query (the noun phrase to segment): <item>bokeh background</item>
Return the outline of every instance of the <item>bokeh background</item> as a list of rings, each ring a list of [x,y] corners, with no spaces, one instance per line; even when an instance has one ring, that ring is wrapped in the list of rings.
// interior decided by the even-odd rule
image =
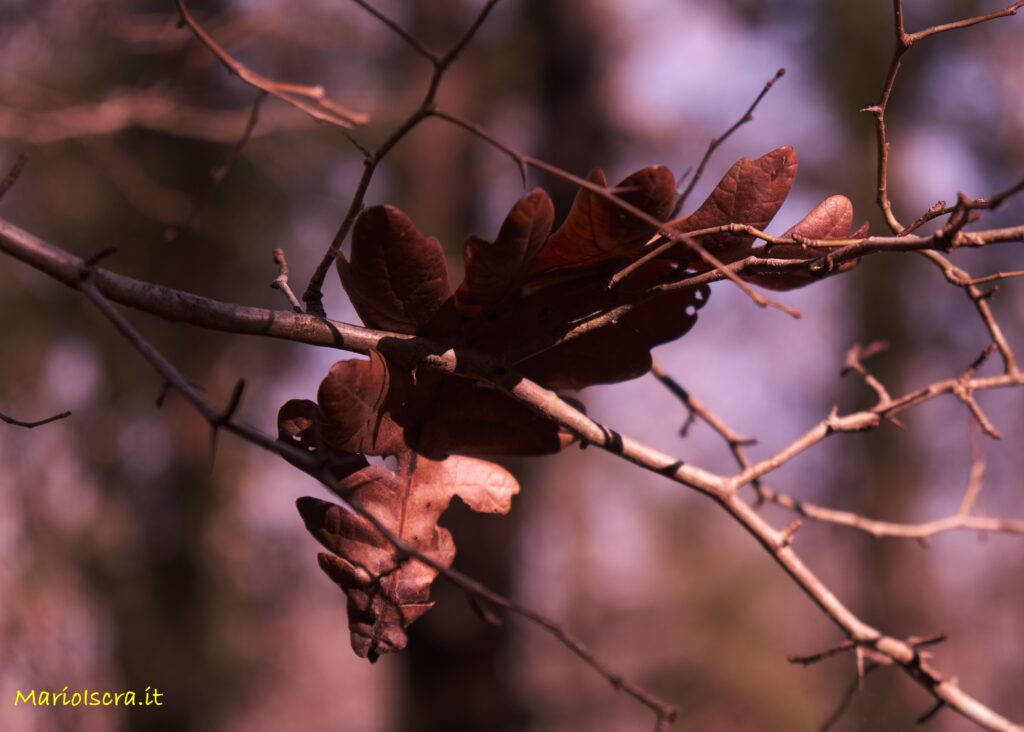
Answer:
[[[207,429],[179,397],[156,409],[159,379],[84,299],[10,258],[0,264],[0,411],[29,420],[70,408],[73,418],[32,431],[0,426],[0,730],[205,730],[370,732],[648,730],[650,716],[537,629],[512,619],[500,630],[482,623],[457,590],[437,582],[437,607],[414,626],[409,651],[371,665],[350,652],[343,595],[315,566],[316,545],[292,508],[295,497],[324,491],[271,454],[224,437],[211,471]],[[274,100],[266,100],[254,136],[218,188],[210,182],[244,128],[255,92],[229,76],[177,21],[170,1],[4,0],[0,4],[0,165],[27,151],[32,160],[0,214],[81,255],[118,245],[110,268],[228,301],[283,308],[270,251],[284,246],[300,289],[335,231],[361,171],[361,159],[344,137]],[[790,144],[799,149],[802,173],[771,231],[782,232],[825,195],[844,192],[875,228],[873,127],[860,108],[876,100],[892,49],[891,4],[885,1],[504,0],[445,81],[440,102],[523,150],[582,174],[600,164],[614,181],[643,165],[664,162],[679,174],[697,163],[709,139],[730,126],[780,65],[788,71],[748,124],[719,150],[689,204],[696,206],[734,159]],[[481,517],[456,506],[446,517],[460,548],[456,566],[565,623],[614,667],[680,705],[680,730],[813,730],[827,718],[855,676],[852,658],[840,657],[804,670],[784,658],[832,646],[841,637],[753,542],[704,499],[598,451],[569,450],[558,457],[514,462],[524,489],[509,518]],[[838,374],[851,344],[886,339],[893,347],[870,364],[895,393],[962,371],[987,343],[969,301],[921,257],[873,256],[852,274],[784,296],[805,314],[799,321],[753,307],[735,288],[719,284],[691,334],[655,352],[667,370],[741,432],[760,438],[755,457],[783,446],[839,403],[845,408],[871,403],[863,384]],[[984,702],[1018,721],[1024,717],[1024,537],[945,534],[928,544],[876,539],[839,527],[807,524],[795,545],[857,614],[893,634],[949,633],[936,659]],[[890,113],[896,214],[909,221],[938,199],[984,195],[1018,181],[1024,166],[1024,20],[1013,18],[927,41],[908,55]],[[326,85],[332,97],[375,118],[358,136],[373,144],[419,102],[430,69],[385,28],[352,3],[226,0],[193,4],[198,18],[234,55],[269,76]],[[946,398],[905,416],[906,429],[835,437],[771,477],[770,484],[798,496],[892,520],[923,520],[955,512],[967,479],[969,419],[963,405]],[[456,280],[466,233],[492,235],[522,188],[515,165],[460,131],[430,120],[399,145],[372,184],[367,201],[397,203],[446,244]],[[238,377],[248,382],[241,418],[272,432],[277,406],[290,397],[311,397],[337,352],[197,330],[130,313],[129,317],[216,403],[224,403]],[[731,471],[728,451],[703,424],[681,437],[682,409],[650,376],[580,394],[597,419],[703,467]],[[1006,437],[983,443],[990,466],[981,505],[991,515],[1024,516],[1024,394],[990,393],[979,398]],[[836,730],[907,730],[932,701],[899,671],[872,673]],[[63,688],[162,690],[167,704],[159,709],[14,708],[14,690]],[[378,5],[438,50],[460,36],[480,2],[382,2]],[[1000,2],[907,0],[911,29],[997,8]],[[1010,281],[993,303],[1012,343],[1024,346],[1024,288]],[[958,259],[975,275],[1021,267],[1011,244]],[[333,276],[325,300],[332,317],[358,322]],[[551,190],[564,213],[574,191],[556,181],[530,176]],[[987,221],[1021,223],[1020,198]],[[937,731],[970,727],[944,711],[929,723]]]

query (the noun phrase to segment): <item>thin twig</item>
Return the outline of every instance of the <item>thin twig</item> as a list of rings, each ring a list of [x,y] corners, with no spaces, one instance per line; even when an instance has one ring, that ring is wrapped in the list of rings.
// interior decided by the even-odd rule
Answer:
[[[380,11],[364,0],[351,0],[354,2],[388,27],[412,48],[418,53],[433,64],[435,64],[439,61],[439,57],[433,52],[428,49],[417,39],[412,34],[407,31],[396,21]]]
[[[677,211],[681,210],[693,189],[702,176],[708,162],[718,148],[722,144],[743,125],[750,122],[754,119],[753,112],[775,84],[783,77],[786,72],[785,68],[780,68],[766,84],[743,115],[730,127],[722,134],[711,140],[695,172],[684,191],[678,197],[676,207]]]
[[[73,414],[69,411],[65,411],[37,421],[25,421],[13,418],[0,412],[0,420],[8,424],[22,428],[31,429],[70,417]]]
[[[433,66],[433,71],[421,104],[373,151],[360,147],[364,157],[364,169],[348,207],[347,211],[326,252],[309,280],[302,298],[306,305],[306,311],[315,315],[326,317],[322,302],[323,296],[322,289],[327,273],[341,255],[341,248],[363,207],[364,198],[377,167],[385,156],[407,135],[434,111],[437,94],[446,72],[486,19],[499,0],[488,0],[481,9],[473,22],[463,35],[444,55],[439,57],[423,49]],[[377,11],[373,11],[375,16],[389,22],[387,18]],[[396,22],[390,21],[389,25],[394,30],[400,28]],[[416,41],[413,48],[423,48]],[[400,34],[404,39],[407,34],[400,30]]]
[[[294,312],[299,313],[303,312],[301,304],[290,287],[288,280],[289,276],[289,268],[283,248],[275,248],[273,252],[273,259],[279,268],[279,274],[270,285],[271,288],[276,289],[282,292],[290,303]]]
[[[232,56],[209,34],[203,28],[189,11],[184,0],[175,0],[183,23],[188,26],[197,39],[221,62],[230,73],[237,76],[244,82],[295,107],[315,119],[347,129],[364,124],[370,120],[368,115],[350,110],[329,99],[322,86],[311,86],[278,81],[264,76],[250,69]]]
[[[18,180],[28,162],[28,156],[23,153],[19,153],[6,176],[0,183],[0,199],[2,199],[15,184]]]
[[[226,409],[219,411],[203,399],[183,375],[122,316],[91,280],[91,273],[84,271],[85,277],[78,287],[126,339],[150,364],[165,381],[186,397],[211,426],[213,441],[222,428],[251,443],[284,457],[332,488],[334,483],[327,466],[320,458],[237,422],[233,418],[239,403],[244,382],[239,382]],[[673,720],[677,714],[674,707],[615,672],[601,661],[580,641],[557,622],[496,592],[405,542],[378,517],[358,502],[344,499],[334,492],[335,500],[367,520],[401,553],[424,563],[461,589],[470,597],[482,600],[520,616],[548,632],[611,684],[653,711],[660,726]]]
[[[169,229],[165,232],[164,239],[169,243],[177,239],[183,231],[188,231],[195,228],[203,212],[213,199],[218,189],[227,177],[235,163],[242,153],[255,132],[259,119],[260,107],[266,96],[266,92],[260,91],[254,100],[241,135],[234,143],[223,163],[212,170],[210,176],[210,183],[205,194],[194,203],[190,212],[178,226]]]

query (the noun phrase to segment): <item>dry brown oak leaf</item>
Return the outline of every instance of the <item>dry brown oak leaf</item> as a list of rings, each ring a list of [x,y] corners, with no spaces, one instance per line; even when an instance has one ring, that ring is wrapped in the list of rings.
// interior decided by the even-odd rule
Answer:
[[[701,206],[695,212],[669,223],[673,232],[686,233],[733,224],[743,224],[764,230],[780,209],[793,185],[798,167],[798,157],[794,148],[783,146],[757,159],[742,158],[731,167]],[[864,238],[868,232],[867,223],[851,234],[853,215],[852,203],[846,197],[837,195],[825,199],[801,221],[784,234],[784,238],[827,240]],[[828,250],[818,247],[784,244],[767,247],[758,252],[754,250],[755,237],[745,233],[717,232],[700,237],[700,241],[707,251],[726,264],[756,253],[775,258],[808,260],[826,254]],[[769,289],[788,290],[810,284],[822,278],[806,268],[758,274],[744,274],[744,279]],[[711,268],[694,253],[686,251],[679,245],[665,255],[665,259],[676,259],[695,269],[703,270]],[[852,258],[824,274],[835,274],[849,270],[860,262]]]
[[[680,268],[659,263],[639,271],[625,288],[607,289],[608,275],[636,257],[658,229],[619,209],[615,204],[590,191],[582,189],[561,226],[551,234],[554,218],[552,201],[542,189],[534,189],[514,205],[493,242],[472,235],[464,245],[465,279],[453,293],[448,284],[443,248],[435,238],[423,235],[402,211],[389,205],[366,209],[354,226],[351,259],[338,261],[339,274],[358,314],[369,327],[428,336],[456,347],[473,347],[505,361],[514,355],[515,370],[553,389],[582,387],[634,378],[650,370],[650,348],[682,336],[691,328],[710,291],[702,286],[660,296],[600,329],[563,343],[558,340],[578,323],[643,295],[643,290],[682,274]],[[664,165],[640,169],[610,190],[659,221],[664,221],[674,208],[677,195],[674,177]],[[415,386],[407,390],[414,402],[426,402]],[[590,180],[605,186],[604,174],[596,170]],[[419,425],[404,423],[408,435],[419,434]],[[455,377],[444,377],[427,386],[433,389]],[[457,391],[456,387],[447,385],[441,391]]]
[[[406,628],[433,605],[429,598],[430,586],[439,571],[398,551],[382,532],[366,519],[338,505],[310,497],[299,498],[297,506],[309,532],[329,551],[317,555],[321,569],[343,589],[348,599],[348,613],[352,647],[359,656],[375,660],[379,655],[402,650],[407,644]],[[383,466],[368,466],[340,480],[336,491],[348,502],[360,505],[407,545],[444,566],[450,566],[456,552],[451,534],[437,523],[455,494],[475,512],[506,514],[519,487],[513,476],[501,467],[478,459],[455,455],[439,462],[405,451],[395,471]]]
[[[504,468],[476,458],[454,456],[438,461],[421,456],[398,443],[397,468],[369,464],[363,455],[344,452],[333,445],[365,447],[371,452],[388,449],[385,442],[371,443],[368,435],[379,427],[364,421],[370,410],[356,408],[350,418],[328,425],[329,438],[323,434],[322,411],[314,401],[292,399],[281,408],[278,418],[280,439],[325,461],[335,481],[330,488],[346,502],[367,512],[404,544],[445,567],[451,566],[456,549],[450,533],[437,524],[455,494],[474,511],[506,514],[520,486]],[[321,569],[342,588],[347,598],[351,644],[357,654],[375,661],[379,655],[400,650],[406,646],[406,628],[432,606],[428,593],[439,571],[399,550],[374,522],[341,506],[311,497],[300,498],[296,504],[309,532],[329,551],[317,555]],[[378,386],[367,375],[350,372],[352,393],[369,401]]]
[[[651,368],[650,348],[680,338],[692,327],[710,292],[706,286],[670,291],[643,302],[602,327],[570,340],[561,340],[570,329],[619,305],[639,302],[651,288],[707,267],[688,250],[675,249],[639,268],[616,289],[607,286],[609,276],[640,256],[659,230],[591,191],[581,190],[561,226],[553,234],[554,208],[546,192],[537,188],[516,202],[493,242],[473,235],[464,242],[465,280],[453,291],[449,284],[444,251],[436,238],[424,236],[404,213],[391,205],[368,208],[355,223],[351,260],[338,260],[339,275],[366,326],[402,333],[424,335],[455,348],[471,347],[512,363],[519,372],[551,388],[577,388],[635,378]],[[294,400],[283,407],[279,418],[280,438],[327,457],[340,495],[361,505],[411,545],[448,567],[454,554],[452,539],[436,522],[455,493],[479,510],[506,509],[516,483],[500,467],[457,454],[540,454],[558,451],[572,437],[494,388],[428,370],[413,371],[373,351],[368,358],[336,362],[320,387],[316,402]],[[332,504],[303,498],[299,506],[308,528],[333,553],[320,555],[321,566],[346,591],[354,649],[368,658],[405,646],[405,627],[429,607],[429,587],[437,572],[400,554],[371,523]],[[672,226],[683,233],[738,222],[764,229],[781,206],[792,185],[798,161],[792,148],[781,148],[755,160],[743,159],[733,166],[701,207]],[[674,176],[663,165],[640,169],[609,190],[661,222],[671,214],[677,198]],[[853,209],[841,195],[826,200],[788,233],[808,239],[847,238]],[[702,240],[708,250],[727,262],[752,252],[754,236],[716,232]],[[780,290],[801,286],[815,279],[808,271],[751,275],[757,283]],[[822,251],[795,245],[772,248],[773,257],[803,259]],[[397,455],[398,471],[368,465],[364,456]],[[590,181],[606,187],[605,174],[597,170]]]

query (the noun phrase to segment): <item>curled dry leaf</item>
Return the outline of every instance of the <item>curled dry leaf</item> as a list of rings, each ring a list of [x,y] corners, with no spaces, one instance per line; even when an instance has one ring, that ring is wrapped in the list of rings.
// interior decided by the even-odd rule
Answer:
[[[638,256],[656,229],[589,190],[581,190],[561,227],[551,235],[554,217],[551,199],[537,188],[516,202],[493,242],[472,235],[464,245],[465,279],[453,294],[448,283],[444,252],[436,239],[422,235],[407,215],[390,205],[366,209],[355,224],[350,262],[338,261],[342,282],[362,320],[370,327],[431,337],[451,348],[467,347],[490,354],[548,388],[577,388],[635,378],[651,368],[650,348],[680,338],[693,326],[710,293],[706,285],[652,294],[653,287],[683,279],[708,265],[678,247],[640,267],[615,289],[607,286],[609,277]],[[368,511],[406,543],[446,567],[453,561],[454,541],[436,522],[456,493],[477,511],[505,513],[518,486],[504,469],[464,454],[532,455],[556,452],[573,438],[497,389],[437,372],[392,363],[380,353],[368,357],[335,363],[319,390],[317,403],[293,399],[279,414],[280,438],[324,457],[342,497]],[[429,588],[438,571],[403,554],[368,520],[330,503],[307,497],[298,502],[307,527],[329,551],[320,555],[321,566],[347,593],[353,649],[369,658],[405,647],[407,626],[431,606]],[[796,152],[785,146],[756,160],[742,159],[733,166],[700,208],[672,225],[683,233],[737,222],[764,228],[778,211],[792,185],[797,166]],[[665,220],[676,205],[675,179],[665,166],[652,166],[633,173],[612,190],[627,202],[658,220]],[[846,237],[853,216],[849,201],[836,196],[827,200],[792,230],[792,235],[820,239]],[[709,251],[727,262],[751,253],[754,236],[721,231],[701,239]],[[756,275],[758,283],[782,289],[806,284],[805,275],[781,278]],[[368,465],[365,456],[396,455],[398,470]],[[806,256],[805,247],[774,249],[783,258]],[[622,305],[632,305],[615,318],[601,317]],[[590,180],[606,187],[605,175],[598,169]],[[576,328],[590,325],[588,332],[568,337]]]
[[[336,479],[340,479],[366,466],[367,462],[362,455],[342,453],[327,449],[321,437],[319,428],[320,414],[318,404],[309,400],[292,399],[285,403],[280,409],[278,415],[279,440],[324,459],[331,474]]]
[[[379,655],[403,649],[407,643],[406,628],[432,606],[429,588],[438,573],[436,569],[399,551],[370,521],[337,505],[305,496],[296,503],[308,530],[330,552],[319,554],[320,566],[347,594],[352,647],[359,656],[375,660]],[[406,544],[447,568],[455,557],[455,546],[451,534],[437,523],[455,494],[476,512],[507,514],[519,486],[513,476],[499,466],[472,458],[454,456],[438,462],[410,453],[403,453],[396,471],[380,466],[369,466],[349,476],[339,483],[338,492],[348,502],[359,505]]]

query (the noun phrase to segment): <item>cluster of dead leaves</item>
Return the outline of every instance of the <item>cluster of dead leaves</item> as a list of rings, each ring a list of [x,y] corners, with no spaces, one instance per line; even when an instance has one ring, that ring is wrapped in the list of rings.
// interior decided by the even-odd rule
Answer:
[[[641,256],[657,230],[596,193],[582,188],[561,226],[552,233],[556,213],[547,192],[536,188],[514,204],[494,241],[471,235],[464,244],[465,278],[454,292],[449,285],[445,254],[437,239],[423,235],[405,213],[391,205],[365,209],[354,227],[351,259],[338,261],[341,280],[364,324],[371,328],[423,336],[450,346],[470,348],[504,359],[516,353],[515,371],[551,389],[572,389],[635,378],[651,368],[650,348],[682,337],[693,325],[710,292],[705,285],[670,291],[633,307],[612,323],[569,340],[558,340],[577,323],[639,298],[653,286],[679,279],[708,266],[682,244],[644,265],[613,289],[608,286],[610,276]],[[455,494],[476,511],[505,514],[519,485],[503,467],[465,455],[536,455],[555,452],[571,442],[573,437],[495,388],[434,371],[412,370],[373,352],[368,360],[338,361],[320,386],[317,402],[290,400],[278,416],[281,439],[330,454],[340,496],[370,512],[405,544],[447,567],[454,557],[454,542],[437,521]],[[353,649],[369,659],[405,647],[407,626],[431,606],[428,590],[438,571],[398,550],[369,520],[334,504],[305,497],[297,504],[308,529],[328,551],[319,555],[321,568],[346,592]],[[671,223],[682,234],[736,222],[764,229],[782,205],[797,170],[796,152],[785,146],[755,160],[745,158],[734,164],[704,203],[690,215]],[[614,188],[621,198],[659,221],[668,221],[677,205],[676,179],[666,166],[649,166],[627,177]],[[789,232],[810,239],[848,238],[853,208],[846,198],[836,195],[823,202]],[[701,237],[705,249],[726,263],[754,252],[753,236],[726,232]],[[811,275],[793,272],[750,277],[760,285],[784,290],[811,282]],[[806,246],[774,246],[772,257],[803,258],[809,254]],[[394,456],[397,467],[368,463],[367,457]],[[590,180],[606,188],[605,175],[598,169]]]

